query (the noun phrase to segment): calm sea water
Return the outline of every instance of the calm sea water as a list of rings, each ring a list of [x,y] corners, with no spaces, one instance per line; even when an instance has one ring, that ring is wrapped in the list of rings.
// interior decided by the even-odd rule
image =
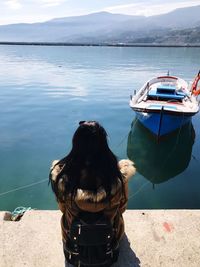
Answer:
[[[129,97],[134,89],[139,89],[146,80],[154,76],[166,74],[168,70],[172,74],[191,81],[200,68],[200,48],[131,48],[85,47],[5,46],[0,46],[0,206],[0,210],[12,210],[18,206],[28,206],[39,209],[56,209],[56,205],[54,197],[46,181],[30,187],[26,186],[48,178],[49,167],[52,160],[63,157],[70,149],[72,136],[80,120],[98,120],[106,129],[109,135],[109,144],[119,159],[128,157],[135,161],[137,169],[137,173],[129,184],[129,200],[128,207],[134,209],[147,208],[200,208],[200,114],[195,115],[192,124],[185,127],[177,133],[170,136],[158,144],[152,137],[135,119],[135,114],[129,107]],[[23,187],[17,191],[11,191],[18,187]],[[1,194],[10,191],[10,193]]]

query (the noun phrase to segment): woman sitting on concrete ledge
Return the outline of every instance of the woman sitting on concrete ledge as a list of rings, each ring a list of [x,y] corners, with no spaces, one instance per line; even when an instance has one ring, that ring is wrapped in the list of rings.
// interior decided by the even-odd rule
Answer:
[[[110,266],[117,260],[118,254],[118,244],[124,234],[124,223],[122,213],[125,211],[128,199],[128,179],[135,174],[135,168],[132,161],[128,160],[122,160],[118,162],[116,157],[110,149],[107,142],[107,134],[104,128],[96,121],[81,121],[78,128],[73,136],[71,152],[61,160],[53,162],[50,173],[50,181],[52,189],[56,196],[59,207],[63,215],[61,221],[63,245],[66,262],[66,266],[85,266],[89,267],[92,264],[99,267]]]

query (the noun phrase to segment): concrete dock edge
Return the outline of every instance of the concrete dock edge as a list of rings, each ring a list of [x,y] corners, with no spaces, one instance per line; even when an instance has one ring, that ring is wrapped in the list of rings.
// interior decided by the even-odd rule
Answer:
[[[174,267],[200,267],[200,210],[127,210],[124,215],[126,235],[121,243],[120,257],[118,263],[113,267],[130,267],[147,266],[155,267],[159,266]],[[60,267],[64,266],[64,257],[62,251],[62,246],[60,224],[61,213],[58,211],[32,210],[25,213],[21,220],[17,222],[7,221],[3,220],[5,212],[0,212],[0,267],[20,267],[24,266],[31,267]]]

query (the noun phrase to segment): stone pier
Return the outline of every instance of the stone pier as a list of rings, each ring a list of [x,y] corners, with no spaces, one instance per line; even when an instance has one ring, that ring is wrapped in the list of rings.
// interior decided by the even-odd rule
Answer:
[[[200,210],[127,210],[124,215],[126,235],[122,241],[118,263],[113,266],[118,267],[134,267],[143,266],[156,267],[160,266],[173,267],[200,267]],[[7,221],[3,220],[5,212],[0,212],[0,267],[21,267],[25,266],[30,267],[64,267],[64,257],[62,252],[62,248],[60,224],[61,213],[58,211],[32,210],[25,213],[21,220],[17,222]]]

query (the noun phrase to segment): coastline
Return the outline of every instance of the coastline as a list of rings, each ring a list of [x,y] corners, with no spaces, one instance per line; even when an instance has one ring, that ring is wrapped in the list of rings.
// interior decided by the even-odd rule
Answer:
[[[174,266],[188,267],[189,266],[196,267],[200,266],[200,243],[199,239],[200,231],[200,210],[127,210],[124,214],[126,237],[122,240],[119,261],[112,267],[136,267],[151,266],[156,267],[161,266],[165,267]],[[23,266],[36,267],[46,266],[51,267],[57,267],[64,266],[64,257],[62,251],[62,246],[60,224],[60,219],[61,215],[60,211],[34,210],[26,212],[19,222],[3,221],[4,212],[0,211],[0,237],[1,241],[0,248],[0,262],[1,267],[19,267]]]
[[[104,47],[158,47],[160,48],[165,47],[180,48],[184,47],[189,48],[199,48],[200,46],[200,44],[164,44],[144,43],[136,43],[132,44],[122,43],[74,43],[54,42],[14,42],[0,41],[0,45],[18,45],[37,46],[85,46]]]

